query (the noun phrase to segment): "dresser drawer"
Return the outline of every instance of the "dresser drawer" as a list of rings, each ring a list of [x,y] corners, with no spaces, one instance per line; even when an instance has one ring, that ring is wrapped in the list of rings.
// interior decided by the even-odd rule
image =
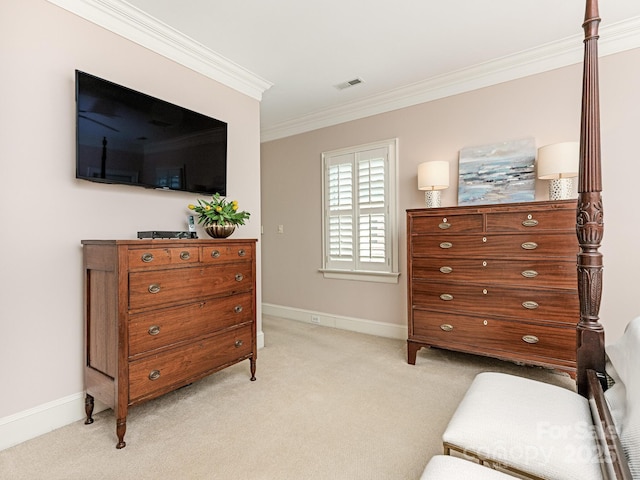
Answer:
[[[412,239],[412,255],[418,256],[431,255],[447,256],[484,257],[494,256],[499,257],[565,257],[578,254],[578,244],[575,234],[545,234],[533,233],[531,234],[503,235],[448,235],[432,236],[428,235],[416,236]]]
[[[487,259],[455,257],[416,257],[412,263],[412,276],[414,280],[421,280],[452,282],[469,282],[523,286],[527,287],[575,289],[577,285],[576,263],[560,260],[553,260],[521,259],[511,260],[492,258]]]
[[[176,265],[193,264],[199,262],[199,253],[200,249],[197,247],[180,246],[182,247],[132,249],[128,251],[128,260],[130,269],[152,268],[170,265]]]
[[[208,267],[200,267],[165,270],[134,272],[129,274],[129,308],[133,310],[170,304],[185,304],[201,299],[222,294],[233,294],[253,289],[252,263],[242,262]]]
[[[129,402],[158,395],[189,382],[233,362],[251,355],[252,351],[252,326],[248,325],[234,330],[200,340],[190,345],[171,350],[129,363],[129,369],[130,387],[129,392]]]
[[[251,293],[243,293],[173,308],[168,308],[131,316],[129,323],[129,358],[152,350],[168,346],[220,330],[244,323],[250,322],[254,319],[253,304],[253,298]]]
[[[497,316],[516,318],[524,320],[531,320],[540,319],[549,321],[577,323],[577,318],[567,318],[567,311],[579,311],[578,294],[572,291],[561,291],[514,288],[496,285],[464,284],[414,281],[412,295],[413,306],[437,310],[443,312],[453,314],[459,312],[492,317]]]
[[[202,262],[218,264],[233,261],[245,261],[252,262],[254,253],[253,244],[249,243],[245,244],[240,244],[213,246],[207,246],[202,248]]]
[[[436,234],[445,232],[452,233],[471,233],[483,231],[483,214],[472,214],[454,215],[448,216],[415,216],[412,220],[412,228],[410,233],[415,234]]]
[[[515,353],[523,358],[532,357],[554,359],[564,362],[575,362],[576,348],[576,327],[559,327],[461,315],[449,315],[433,312],[415,310],[414,315],[414,336],[433,346],[440,346],[484,353],[489,351],[497,356],[503,356],[509,353]]]
[[[554,230],[559,231],[567,231],[567,227],[575,225],[577,208],[572,209],[560,209],[556,210],[552,209],[533,211],[487,213],[486,223],[487,232],[513,232]]]

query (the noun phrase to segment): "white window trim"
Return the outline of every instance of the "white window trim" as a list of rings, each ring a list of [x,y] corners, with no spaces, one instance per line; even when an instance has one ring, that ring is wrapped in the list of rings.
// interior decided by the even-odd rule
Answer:
[[[398,283],[399,272],[398,249],[398,223],[397,219],[398,191],[398,138],[385,140],[331,151],[323,152],[321,166],[322,190],[322,267],[318,270],[323,273],[324,278],[364,281],[382,283]],[[327,159],[336,156],[355,153],[376,148],[387,148],[388,154],[388,174],[389,178],[388,185],[388,221],[390,229],[387,246],[389,250],[390,271],[383,271],[327,268],[327,241],[326,182]]]

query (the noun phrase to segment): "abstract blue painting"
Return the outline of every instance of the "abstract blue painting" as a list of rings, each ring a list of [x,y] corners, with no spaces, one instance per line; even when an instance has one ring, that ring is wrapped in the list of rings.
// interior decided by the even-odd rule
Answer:
[[[458,205],[472,205],[534,201],[535,197],[535,165],[536,147],[534,138],[522,139],[474,147],[467,147],[460,150],[459,169]]]

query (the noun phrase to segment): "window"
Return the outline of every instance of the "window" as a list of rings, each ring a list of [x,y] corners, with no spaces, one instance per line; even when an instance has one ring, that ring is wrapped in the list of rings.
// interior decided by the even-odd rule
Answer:
[[[329,152],[322,154],[323,176],[323,262],[322,270],[326,278],[342,278],[395,283],[398,277],[396,203],[396,173],[397,139]]]

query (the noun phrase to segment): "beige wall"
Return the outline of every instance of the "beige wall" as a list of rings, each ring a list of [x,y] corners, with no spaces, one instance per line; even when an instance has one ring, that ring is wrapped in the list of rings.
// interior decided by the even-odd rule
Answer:
[[[404,209],[422,206],[423,195],[415,189],[416,164],[429,159],[449,159],[454,170],[459,148],[530,135],[535,137],[539,145],[578,137],[580,68],[576,66],[458,96],[264,144],[262,178],[259,145],[259,103],[254,100],[88,22],[44,0],[0,1],[0,162],[1,168],[0,211],[2,263],[0,277],[0,431],[23,413],[44,405],[51,409],[71,398],[75,417],[81,417],[83,351],[81,238],[134,238],[137,231],[151,229],[184,230],[185,205],[193,201],[194,195],[88,183],[74,179],[74,69],[80,69],[229,122],[229,195],[237,198],[253,217],[240,236],[259,237],[261,222],[265,229],[257,248],[262,248],[262,286],[265,303],[399,326],[406,324],[404,275],[397,286],[323,279],[317,270],[320,265],[320,152],[398,136],[400,140],[400,259],[405,259]],[[640,226],[630,198],[640,171],[635,144],[640,102],[640,50],[602,59],[602,116],[606,226],[604,248],[606,270],[602,314],[611,339],[619,335],[627,320],[638,313],[634,303],[635,285],[632,273],[640,269],[640,257],[631,250]],[[445,206],[457,202],[454,184],[444,195]],[[284,234],[275,234],[278,224],[284,225]]]
[[[51,402],[65,401],[83,391],[82,250],[79,242],[83,239],[135,238],[137,230],[185,230],[186,206],[196,198],[193,194],[147,190],[133,187],[101,185],[75,179],[75,132],[74,69],[79,69],[225,121],[229,123],[229,154],[228,195],[239,200],[241,207],[253,213],[251,221],[233,237],[260,237],[259,102],[194,72],[80,18],[44,0],[1,1],[0,12],[0,58],[3,66],[0,75],[0,211],[2,263],[1,267],[0,336],[0,427],[4,417]]]
[[[580,107],[582,74],[580,64],[392,112],[265,143],[262,147],[263,271],[263,302],[302,317],[311,312],[330,317],[346,317],[366,322],[406,325],[405,209],[424,207],[424,195],[416,189],[417,164],[430,160],[447,160],[451,163],[452,186],[443,193],[443,206],[457,205],[458,152],[461,148],[530,136],[534,137],[538,146],[579,139]],[[321,152],[385,139],[399,137],[399,215],[401,275],[399,284],[393,285],[326,279],[317,271],[321,264]],[[618,337],[629,320],[640,313],[635,303],[633,273],[640,270],[640,255],[633,250],[633,239],[640,233],[639,216],[634,209],[632,195],[640,170],[636,143],[640,112],[640,49],[601,58],[602,151],[603,161],[605,220],[606,224],[604,246],[605,282],[601,314],[610,342]],[[538,182],[536,195],[539,200],[548,198],[547,183]],[[275,233],[279,224],[284,225],[284,234]]]

